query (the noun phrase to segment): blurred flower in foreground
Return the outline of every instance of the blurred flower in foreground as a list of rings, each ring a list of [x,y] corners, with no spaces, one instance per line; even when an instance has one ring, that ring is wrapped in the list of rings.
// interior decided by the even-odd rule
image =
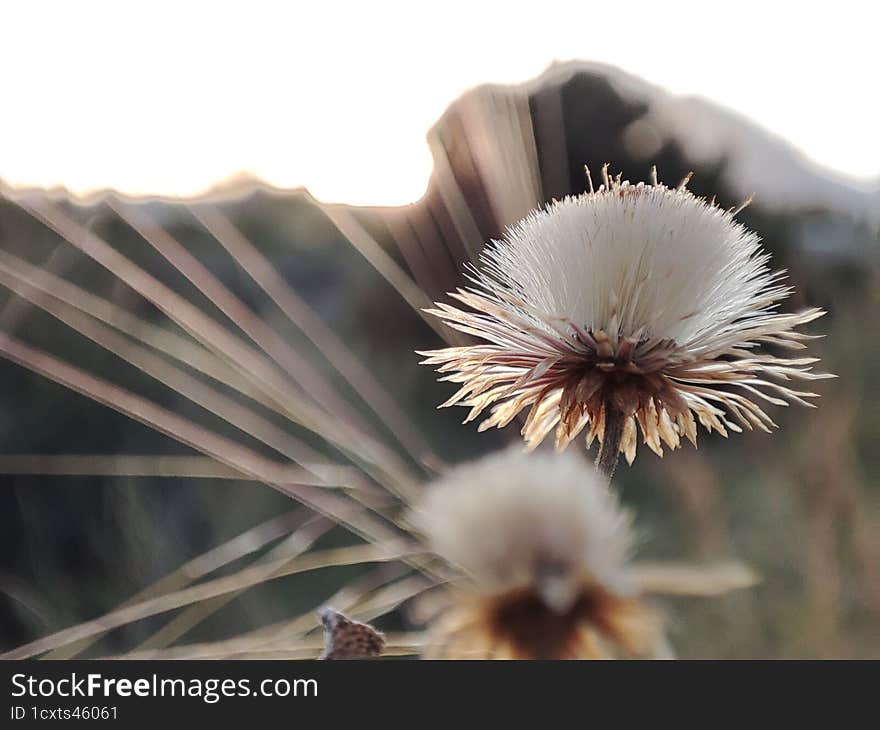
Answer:
[[[630,519],[596,472],[577,455],[526,454],[509,450],[454,469],[430,488],[413,515],[414,524],[424,533],[433,551],[465,572],[465,579],[450,586],[450,607],[431,623],[431,650],[427,654],[451,658],[590,658],[651,657],[665,654],[665,643],[658,617],[641,599],[628,563],[633,540]]]
[[[759,402],[782,405],[816,396],[775,382],[828,377],[810,372],[814,358],[784,358],[759,352],[760,344],[800,350],[808,336],[794,329],[825,314],[815,307],[795,314],[776,313],[776,304],[792,291],[781,283],[783,272],[771,272],[758,236],[734,221],[734,211],[725,211],[679,187],[607,179],[604,186],[578,197],[564,199],[526,218],[483,252],[481,269],[471,278],[476,286],[450,294],[470,310],[442,304],[429,311],[462,332],[476,336],[485,343],[421,353],[452,382],[464,384],[443,406],[458,404],[471,407],[467,422],[491,406],[491,415],[481,423],[480,430],[508,425],[526,406],[531,408],[522,431],[529,447],[536,447],[555,427],[557,448],[562,449],[586,427],[588,446],[597,436],[603,444],[605,471],[612,471],[619,451],[633,462],[639,424],[645,444],[662,457],[661,441],[676,449],[683,435],[696,445],[696,418],[710,432],[775,427]]]

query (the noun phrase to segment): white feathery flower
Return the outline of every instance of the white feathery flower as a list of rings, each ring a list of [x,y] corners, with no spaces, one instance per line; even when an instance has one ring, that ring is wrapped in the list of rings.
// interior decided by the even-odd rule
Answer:
[[[778,303],[792,292],[782,281],[783,272],[772,272],[758,236],[734,220],[735,211],[726,211],[680,187],[609,180],[607,174],[600,189],[559,201],[527,217],[484,250],[481,269],[471,278],[475,286],[450,294],[468,309],[442,304],[429,311],[454,328],[479,338],[483,343],[421,353],[461,389],[442,406],[463,405],[471,409],[466,422],[491,409],[479,429],[507,426],[524,408],[531,408],[522,432],[529,447],[535,448],[554,428],[559,450],[588,427],[587,442],[604,441],[607,428],[631,464],[636,453],[637,425],[646,444],[662,457],[662,442],[675,449],[685,436],[696,446],[697,420],[710,432],[775,427],[762,404],[808,403],[817,394],[788,387],[789,380],[832,377],[811,372],[815,357],[780,357],[760,351],[763,345],[798,350],[809,337],[794,329],[825,314],[815,307],[795,314],[776,312]]]
[[[465,578],[452,586],[450,608],[432,626],[433,655],[448,657],[579,658],[658,655],[666,650],[658,617],[643,603],[629,565],[633,542],[631,519],[598,474],[578,454],[526,454],[517,449],[505,451],[453,469],[430,487],[413,513],[413,523],[425,536],[433,552],[463,571]]]

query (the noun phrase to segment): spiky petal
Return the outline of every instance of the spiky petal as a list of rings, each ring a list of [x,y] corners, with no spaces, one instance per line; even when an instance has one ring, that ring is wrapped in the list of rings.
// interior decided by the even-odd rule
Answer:
[[[419,353],[461,388],[442,406],[461,405],[471,408],[465,423],[491,409],[479,430],[505,426],[527,407],[529,415],[521,432],[532,449],[554,429],[559,450],[587,428],[587,444],[603,439],[607,412],[612,408],[624,423],[620,449],[632,463],[640,429],[643,442],[662,457],[662,444],[675,449],[685,437],[696,445],[697,421],[709,431],[771,430],[775,425],[762,404],[808,403],[817,394],[789,387],[789,381],[832,377],[812,372],[813,357],[779,357],[761,351],[765,345],[799,351],[811,337],[795,329],[825,314],[816,307],[792,314],[775,311],[779,302],[791,293],[780,272],[772,272],[758,236],[735,221],[734,216],[684,189],[609,179],[595,192],[567,198],[527,217],[484,251],[480,270],[472,273],[473,286],[450,294],[463,308],[441,303],[429,311],[457,330],[478,338],[483,343]]]

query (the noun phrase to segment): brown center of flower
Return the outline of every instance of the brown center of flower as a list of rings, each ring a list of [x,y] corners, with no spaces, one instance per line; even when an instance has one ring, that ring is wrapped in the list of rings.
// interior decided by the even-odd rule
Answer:
[[[525,588],[491,599],[486,613],[487,627],[496,645],[509,647],[512,657],[520,659],[537,659],[608,658],[607,653],[635,656],[648,652],[655,626],[653,615],[635,599],[618,597],[596,586],[585,586],[568,610],[561,612],[552,610],[533,588]]]
[[[599,420],[604,408],[610,406],[626,418],[646,407],[651,399],[657,406],[666,408],[672,416],[687,409],[686,404],[663,372],[669,361],[669,355],[674,349],[674,343],[660,343],[647,352],[639,351],[643,341],[621,336],[615,348],[604,330],[589,331],[583,355],[572,357],[568,367],[559,370],[565,372],[560,403],[561,418],[566,428],[573,429],[585,412],[593,422]]]

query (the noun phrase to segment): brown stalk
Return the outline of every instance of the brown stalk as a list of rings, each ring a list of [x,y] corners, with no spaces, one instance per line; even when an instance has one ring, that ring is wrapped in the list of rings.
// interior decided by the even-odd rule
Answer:
[[[624,430],[625,418],[623,413],[612,404],[610,400],[606,400],[604,408],[605,413],[604,428],[604,433],[596,460],[595,465],[599,472],[605,476],[609,483],[613,477],[619,458],[620,446]]]
[[[134,419],[235,469],[247,474],[346,526],[358,535],[370,540],[394,540],[400,535],[381,520],[364,512],[361,507],[320,487],[286,482],[288,466],[265,458],[244,446],[212,432],[120,387],[82,371],[46,353],[31,347],[0,332],[0,355]]]
[[[135,651],[160,648],[170,645],[201,622],[241,595],[246,589],[196,603],[189,606],[136,647]],[[286,558],[292,561],[303,554],[312,547],[316,540],[332,528],[335,523],[322,517],[315,517],[297,530],[291,533],[279,544],[255,561],[254,565],[277,563],[281,559]],[[267,580],[271,580],[272,576],[268,575]]]
[[[191,206],[190,211],[236,261],[267,294],[291,322],[305,334],[332,367],[341,374],[357,393],[386,424],[397,439],[417,462],[422,462],[427,456],[432,461],[438,461],[415,426],[391,395],[338,336],[328,327],[317,313],[293,290],[276,269],[228,218],[213,206]]]
[[[289,418],[324,438],[343,452],[357,460],[368,473],[394,492],[406,491],[414,481],[411,475],[402,472],[400,463],[387,463],[388,452],[353,429],[349,424],[333,417],[300,396],[291,398],[292,384],[273,364],[231,332],[124,256],[106,242],[45,199],[27,198],[13,201],[154,304],[167,316],[205,346],[228,361],[245,377],[251,380],[272,398],[284,406]]]
[[[365,459],[365,469],[375,456],[402,483],[385,485],[394,491],[404,493],[408,484],[415,481],[398,458],[379,441],[371,428],[357,412],[337,394],[320,371],[303,358],[233,293],[179,242],[135,206],[110,198],[107,203],[113,211],[182,274],[250,339],[301,388],[300,397],[313,400],[337,421],[337,430],[346,432],[348,440],[339,444],[359,444],[367,450],[353,449]]]
[[[0,655],[0,659],[27,658],[119,627],[137,620],[226,594],[236,592],[265,581],[312,570],[340,565],[394,561],[414,552],[411,545],[397,542],[380,545],[360,545],[308,553],[293,560],[284,558],[265,565],[257,565],[242,569],[236,573],[113,611],[98,618],[60,631],[41,638]]]
[[[355,412],[340,399],[317,369],[295,351],[270,327],[261,319],[179,242],[134,205],[122,203],[112,198],[106,202],[120,219],[135,231],[186,278],[195,288],[207,298],[255,344],[301,387],[303,395],[312,399],[330,413],[346,422],[356,424],[359,429],[366,430],[366,426]]]
[[[369,262],[374,268],[401,296],[425,322],[432,329],[442,338],[446,339],[445,329],[430,317],[425,314],[424,310],[432,305],[431,301],[411,278],[385,251],[381,246],[342,205],[319,204],[320,209],[340,232]]]
[[[171,593],[196,582],[216,570],[259,550],[271,542],[290,533],[304,523],[309,516],[309,509],[301,507],[269,520],[248,530],[181,565],[176,570],[136,593],[117,608],[124,608],[164,594]],[[42,659],[69,659],[85,651],[103,636],[103,632],[58,648],[44,655]]]
[[[230,658],[253,652],[267,652],[284,645],[301,641],[321,625],[315,609],[294,619],[279,622],[223,640],[212,642],[180,645],[166,649],[136,650],[121,656],[126,659],[213,659]],[[371,621],[394,610],[404,602],[420,594],[433,585],[423,579],[413,576],[381,587],[369,596],[353,600],[351,596],[346,600],[355,612],[351,615],[360,621]],[[365,576],[372,581],[380,572],[373,571]],[[349,589],[344,589],[338,594],[351,593]],[[335,598],[331,598],[323,603],[335,602]]]

